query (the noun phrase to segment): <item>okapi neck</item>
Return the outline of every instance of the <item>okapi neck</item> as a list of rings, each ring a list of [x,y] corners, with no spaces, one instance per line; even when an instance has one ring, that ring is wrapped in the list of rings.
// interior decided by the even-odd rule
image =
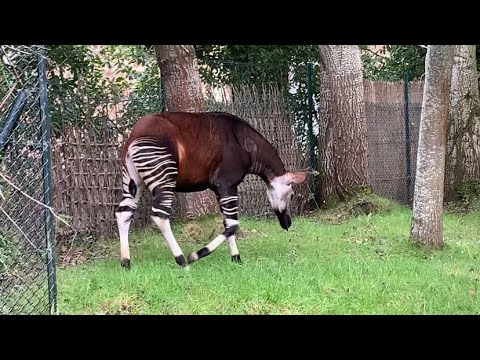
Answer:
[[[283,176],[286,172],[285,167],[276,149],[263,137],[259,134],[256,133],[250,136],[250,141],[255,145],[249,147],[248,151],[250,152],[251,160],[251,165],[249,171],[251,173],[257,175],[262,178],[268,186],[275,177]]]
[[[267,166],[263,167],[262,171],[257,174],[267,185],[267,186],[271,186],[271,184],[274,179],[284,175],[286,172],[282,165],[281,169],[274,169],[269,166]]]

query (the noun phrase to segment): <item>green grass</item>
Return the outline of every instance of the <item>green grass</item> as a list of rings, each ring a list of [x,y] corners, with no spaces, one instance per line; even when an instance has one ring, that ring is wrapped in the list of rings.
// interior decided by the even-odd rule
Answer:
[[[319,215],[308,218],[294,218],[291,230],[287,233],[282,230],[275,220],[242,219],[240,236],[238,243],[243,265],[231,263],[228,245],[224,244],[212,254],[191,265],[189,271],[178,267],[159,232],[154,229],[131,235],[132,270],[127,272],[119,266],[116,238],[111,241],[112,257],[58,270],[59,313],[64,314],[480,314],[478,287],[480,279],[480,213],[447,214],[444,222],[445,248],[437,251],[421,249],[408,241],[411,211],[395,206],[391,211],[359,216],[335,223]],[[206,244],[222,226],[217,219],[205,218],[192,223],[174,226],[174,231],[185,254]]]

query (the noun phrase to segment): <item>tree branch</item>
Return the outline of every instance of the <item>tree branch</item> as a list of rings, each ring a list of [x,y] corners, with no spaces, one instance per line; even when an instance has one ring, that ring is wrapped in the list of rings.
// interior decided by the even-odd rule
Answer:
[[[0,104],[0,112],[2,111],[3,107],[8,99],[11,95],[15,89],[18,83],[18,79],[9,90]]]
[[[69,227],[71,227],[71,225],[57,215],[54,212],[52,207],[48,206],[37,200],[33,198],[24,192],[10,181],[4,174],[0,173],[0,177],[2,177],[7,183],[8,184],[18,191],[23,195],[36,203],[49,210],[55,218],[67,225]]]
[[[7,218],[17,229],[25,238],[30,245],[36,250],[39,250],[29,239],[28,237],[23,231],[20,227],[9,215],[3,208],[3,207],[0,206],[0,210]]]
[[[367,49],[363,49],[369,52],[378,57],[382,58],[386,58],[386,56],[385,55],[381,55],[368,48],[365,48]],[[382,49],[377,50],[379,51]]]

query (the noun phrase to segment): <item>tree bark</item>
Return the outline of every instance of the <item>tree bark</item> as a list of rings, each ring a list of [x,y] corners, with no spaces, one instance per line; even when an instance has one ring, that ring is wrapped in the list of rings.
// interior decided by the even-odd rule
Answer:
[[[476,45],[455,45],[453,61],[451,87],[451,104],[447,148],[446,173],[445,179],[446,183],[446,199],[451,200],[455,198],[455,189],[466,181],[480,178],[480,101],[477,74]]]
[[[319,100],[320,104],[319,115],[320,126],[319,139],[319,170],[320,174],[319,193],[322,202],[335,195],[342,201],[354,194],[360,189],[368,186],[367,175],[367,162],[366,157],[367,135],[363,82],[363,72],[359,46],[348,45],[320,45],[321,75]]]
[[[411,238],[414,242],[428,247],[439,248],[443,247],[443,206],[445,163],[449,111],[450,107],[450,94],[453,57],[453,45],[428,45],[425,67],[425,81],[421,117],[419,139],[417,155],[417,166],[414,192],[413,211],[411,230]]]
[[[193,45],[155,45],[157,60],[160,70],[166,108],[167,111],[179,111],[200,112],[205,111],[205,104],[195,51]],[[177,206],[179,206],[179,213],[184,216],[190,217],[218,212],[216,198],[212,191],[206,190],[201,192],[182,194],[177,194]]]

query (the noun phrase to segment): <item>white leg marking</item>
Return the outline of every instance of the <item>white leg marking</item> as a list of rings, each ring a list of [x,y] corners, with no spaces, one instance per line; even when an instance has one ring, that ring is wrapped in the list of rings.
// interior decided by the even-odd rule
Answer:
[[[212,252],[227,239],[226,238],[222,233],[221,235],[219,235],[209,243],[206,247],[209,251],[210,252]]]
[[[170,223],[169,219],[162,219],[158,217],[154,216],[151,216],[152,219],[157,226],[160,230],[165,238],[172,252],[175,257],[182,255],[183,255],[183,253],[176,240],[171,230]]]
[[[127,220],[132,216],[132,212],[117,212],[116,215],[120,238],[120,244],[121,260],[126,259],[130,259],[129,243],[128,238],[129,229],[131,220]]]
[[[238,220],[230,219],[226,218],[225,221],[226,227],[228,228],[233,226],[236,225],[238,226],[240,223],[240,221]]]
[[[229,237],[228,240],[230,248],[231,254],[233,256],[239,255],[239,253],[236,242],[236,237],[237,236],[233,235]]]
[[[122,212],[116,212],[115,214],[117,221],[120,239],[120,244],[121,260],[126,259],[130,259],[129,242],[128,237],[129,233],[129,229],[131,222],[132,212],[128,211]],[[131,208],[136,209],[138,205],[139,200],[143,191],[144,187],[143,183],[137,187],[137,191],[134,199],[130,198],[125,198],[120,202],[119,206],[127,206]]]
[[[127,206],[131,208],[136,209],[138,204],[138,199],[136,199],[128,198],[124,198],[119,204],[119,206]],[[138,194],[136,196],[136,198],[137,198]],[[137,189],[137,194],[138,192],[138,190]]]

